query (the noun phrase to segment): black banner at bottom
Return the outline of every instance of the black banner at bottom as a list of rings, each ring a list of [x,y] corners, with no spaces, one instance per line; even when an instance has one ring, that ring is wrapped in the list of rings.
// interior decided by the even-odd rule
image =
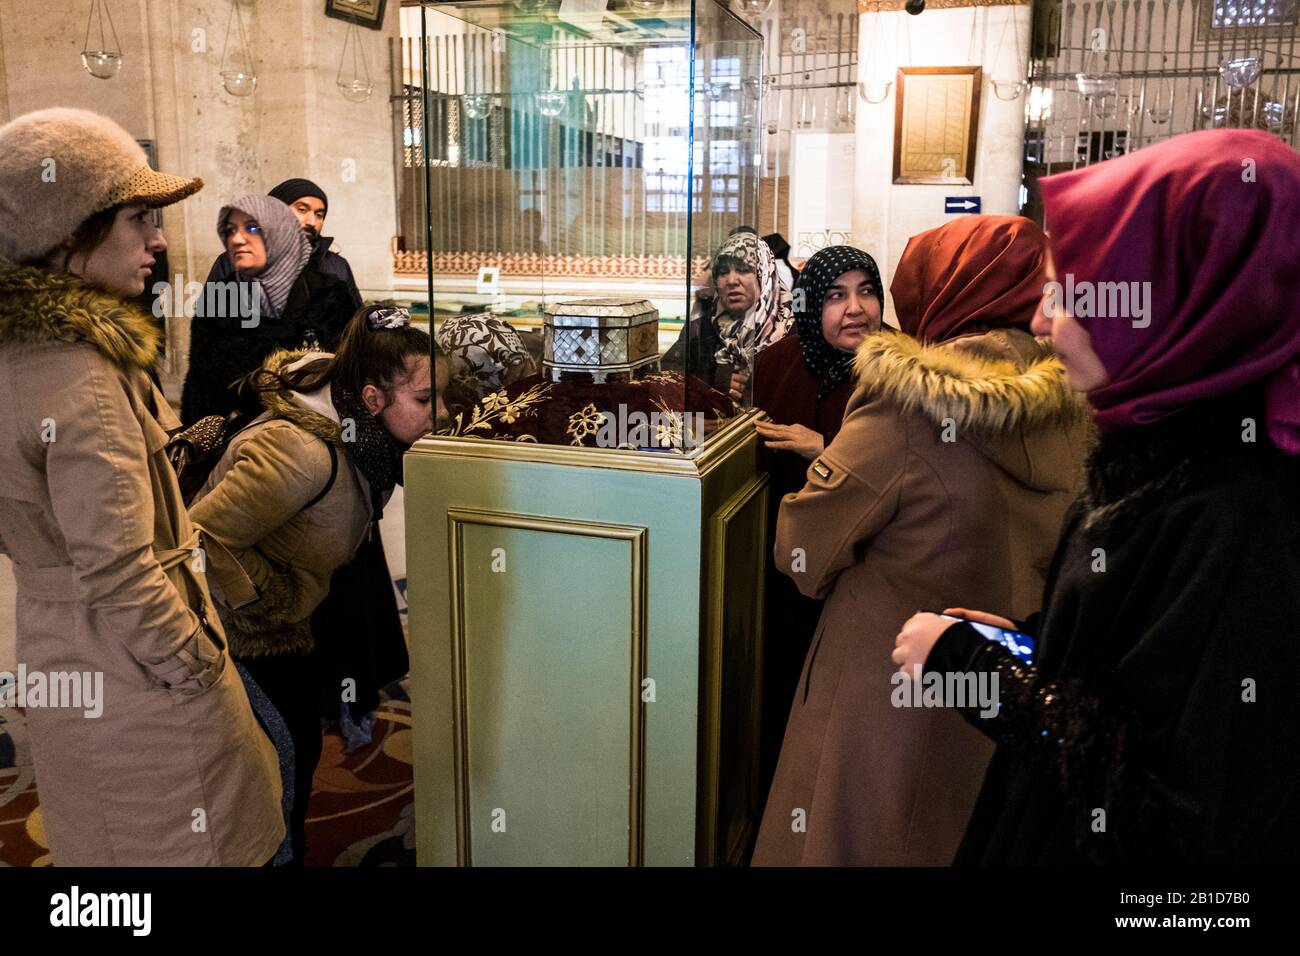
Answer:
[[[921,944],[1018,938],[1044,932],[1059,940],[1135,934],[1196,934],[1229,942],[1249,930],[1284,931],[1295,920],[1289,893],[1295,874],[1284,870],[928,870],[910,869],[804,870],[391,869],[387,870],[43,870],[0,869],[0,929],[10,952],[29,938],[73,935],[127,946],[152,940],[261,945],[286,942],[375,947],[489,943],[518,932],[554,944],[557,935],[575,943],[584,935],[614,943],[607,930],[663,942],[717,932],[727,941],[779,931],[901,933]]]

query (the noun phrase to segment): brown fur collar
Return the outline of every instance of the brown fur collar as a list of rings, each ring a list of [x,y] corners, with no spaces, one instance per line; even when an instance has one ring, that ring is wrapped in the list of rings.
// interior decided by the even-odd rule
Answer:
[[[342,433],[340,424],[293,401],[289,394],[290,388],[272,391],[261,391],[259,398],[271,417],[286,420],[324,441],[342,447]],[[300,350],[282,350],[273,353],[265,360],[262,367],[264,371],[273,375],[284,375],[287,369],[312,353]],[[319,353],[322,367],[331,358],[327,353]]]
[[[0,346],[87,342],[120,367],[150,370],[156,362],[161,332],[145,312],[117,296],[92,288],[75,276],[54,274],[40,268],[22,265],[0,258]]]
[[[1068,424],[1091,414],[1083,397],[1068,386],[1061,363],[1048,346],[1033,339],[1026,333],[1002,330],[930,345],[895,331],[883,331],[866,339],[858,349],[854,367],[860,385],[871,387],[907,411],[918,411],[938,425],[951,418],[958,428],[999,431],[1022,427],[1032,428]]]

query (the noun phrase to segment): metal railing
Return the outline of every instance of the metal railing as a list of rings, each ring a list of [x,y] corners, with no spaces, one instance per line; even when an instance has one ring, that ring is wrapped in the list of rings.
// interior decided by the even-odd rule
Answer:
[[[1260,128],[1297,146],[1297,115],[1300,111],[1300,66],[1295,57],[1298,0],[1058,0],[1035,5],[1031,52],[1026,157],[1031,166],[1053,170],[1086,165],[1190,131],[1221,126]]]
[[[740,74],[703,77],[720,95],[699,94],[696,123],[710,129],[710,154],[696,147],[694,190],[687,191],[684,157],[655,154],[655,142],[670,138],[687,141],[689,120],[679,103],[656,102],[654,50],[553,43],[547,49],[555,64],[511,63],[536,52],[523,48],[495,50],[479,36],[430,36],[423,73],[429,77],[427,97],[421,89],[421,38],[403,37],[392,59],[400,74],[394,108],[400,120],[399,199],[400,246],[409,251],[423,251],[426,247],[422,185],[427,161],[433,214],[432,251],[493,250],[506,254],[557,251],[580,256],[686,256],[685,197],[693,194],[697,224],[714,216],[757,218],[755,189],[746,189],[743,180],[756,176],[744,122],[757,123],[757,99],[748,113],[741,108]],[[531,71],[526,75],[582,76],[582,89],[510,87],[509,70]]]
[[[781,232],[789,236],[788,217],[790,156],[793,136],[799,130],[852,131],[856,123],[859,19],[855,0],[824,0],[819,4],[797,4],[789,0],[760,23],[764,44],[762,168],[760,232]]]
[[[746,70],[719,54],[705,63],[695,127],[709,129],[709,154],[697,145],[693,189],[688,190],[684,167],[656,152],[657,139],[687,136],[687,117],[654,110],[654,86],[671,62],[655,59],[653,48],[594,47],[559,35],[548,44],[550,62],[517,63],[535,54],[514,44],[499,44],[474,29],[430,35],[425,49],[420,36],[403,36],[392,45],[394,129],[398,138],[398,250],[415,253],[485,250],[524,255],[560,250],[577,256],[685,257],[685,196],[693,196],[696,234],[723,234],[736,222],[752,223],[765,233],[785,228],[790,144],[793,133],[802,129],[853,130],[856,111],[858,17],[854,0],[820,0],[797,14],[789,1],[756,25],[764,38],[762,63]],[[520,91],[521,68],[556,77],[582,75],[582,91],[558,92],[564,112],[554,117],[539,109],[536,92]],[[426,160],[433,229],[428,236],[424,192]]]

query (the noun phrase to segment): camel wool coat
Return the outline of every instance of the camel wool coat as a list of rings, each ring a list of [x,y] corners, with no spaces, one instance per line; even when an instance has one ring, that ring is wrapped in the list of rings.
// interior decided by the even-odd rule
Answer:
[[[806,486],[781,501],[774,560],[806,596],[827,598],[797,688],[753,860],[755,865],[950,865],[978,794],[994,746],[951,708],[896,706],[892,650],[901,625],[917,610],[957,606],[1000,609],[1020,619],[1039,609],[1046,571],[1067,509],[1079,489],[1090,428],[1086,408],[1065,382],[1059,361],[1027,332],[1007,328],[927,346],[893,331],[871,336],[858,348],[857,384],[838,435],[808,469]]]
[[[207,590],[198,534],[190,523],[164,446],[177,419],[148,376],[160,337],[149,317],[116,297],[95,291],[76,279],[0,260],[0,477],[0,548],[12,558],[17,586],[17,651],[28,671],[102,674],[102,715],[90,718],[81,707],[28,707],[26,713],[51,861],[60,866],[262,865],[273,856],[284,835],[278,756],[253,714]]]

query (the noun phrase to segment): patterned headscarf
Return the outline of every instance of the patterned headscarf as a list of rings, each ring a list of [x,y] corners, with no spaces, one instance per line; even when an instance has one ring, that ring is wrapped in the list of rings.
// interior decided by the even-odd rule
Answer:
[[[855,354],[836,348],[825,339],[822,329],[822,305],[830,286],[845,273],[856,270],[863,270],[872,284],[883,311],[883,288],[877,265],[869,254],[852,246],[838,245],[820,249],[807,262],[795,286],[803,295],[796,294],[795,324],[804,361],[819,379],[817,397],[819,401],[850,377]]]
[[[791,294],[779,279],[775,259],[766,243],[753,232],[743,232],[730,237],[721,246],[713,263],[725,257],[741,260],[754,269],[758,280],[758,294],[754,303],[741,320],[734,320],[726,312],[720,295],[716,295],[712,320],[723,344],[714,355],[719,364],[750,368],[756,353],[783,338],[790,331],[793,321]]]
[[[220,209],[217,226],[219,235],[225,227],[231,211],[237,209],[254,219],[259,226],[266,251],[267,264],[262,272],[251,278],[259,290],[261,310],[270,316],[280,316],[294,283],[310,258],[311,246],[297,218],[286,204],[271,196],[249,195],[236,200]]]
[[[530,369],[533,365],[532,358],[516,331],[510,324],[490,313],[477,313],[453,317],[443,322],[437,332],[437,343],[442,350],[461,359],[471,372],[480,398],[503,387],[505,374],[513,367],[521,362],[527,362]]]

